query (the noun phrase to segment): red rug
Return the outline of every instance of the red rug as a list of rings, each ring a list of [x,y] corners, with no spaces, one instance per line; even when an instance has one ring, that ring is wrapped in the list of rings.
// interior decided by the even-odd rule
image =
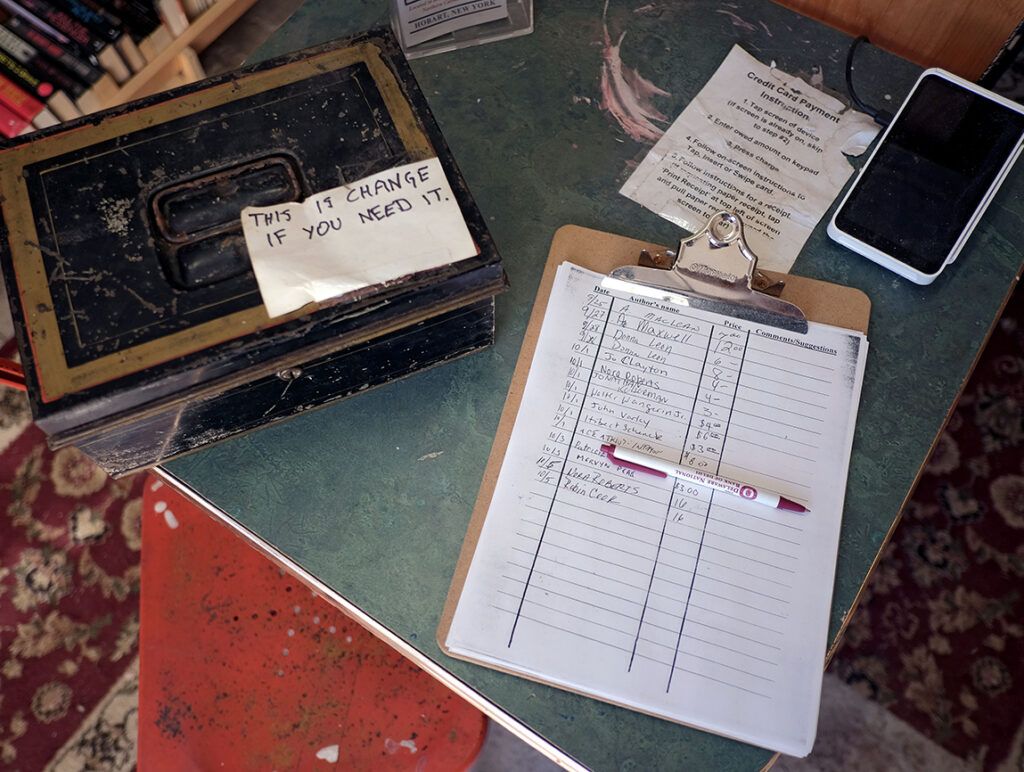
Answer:
[[[457,772],[468,769],[480,750],[488,723],[484,715],[324,599],[313,593],[199,507],[158,480],[149,479],[143,499],[143,557],[141,613],[138,762],[142,770],[372,770],[376,772]]]
[[[137,656],[141,475],[114,482],[74,448],[50,453],[41,432],[32,424],[23,394],[0,388],[0,768],[42,769],[75,733]],[[95,761],[94,768],[111,769],[134,758],[134,742],[126,725],[104,727],[76,740],[86,752],[78,757]]]
[[[838,675],[927,736],[980,770],[1024,770],[1024,497],[1024,293],[1018,287],[996,329],[928,465],[897,530],[868,585],[832,667]]]

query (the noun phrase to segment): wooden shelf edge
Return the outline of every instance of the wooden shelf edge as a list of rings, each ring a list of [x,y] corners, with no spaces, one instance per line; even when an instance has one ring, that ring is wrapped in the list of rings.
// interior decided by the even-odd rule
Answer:
[[[257,0],[220,0],[191,23],[189,27],[141,71],[137,73],[115,93],[107,107],[116,106],[160,90],[160,88],[148,88],[159,81],[164,72],[173,67],[178,56],[186,47],[198,52],[203,50],[248,10],[254,5]]]

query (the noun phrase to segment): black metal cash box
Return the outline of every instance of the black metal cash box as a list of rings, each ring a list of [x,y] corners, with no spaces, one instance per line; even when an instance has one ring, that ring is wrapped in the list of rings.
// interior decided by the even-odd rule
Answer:
[[[0,151],[0,191],[4,233],[2,258],[33,414],[54,447],[75,444],[115,475],[126,473],[484,347],[494,340],[494,296],[506,283],[493,241],[415,81],[391,34],[382,30],[300,52],[56,127]],[[249,261],[239,217],[242,208],[294,201],[389,168],[438,156],[479,251],[474,257],[362,290],[273,319],[267,316]]]

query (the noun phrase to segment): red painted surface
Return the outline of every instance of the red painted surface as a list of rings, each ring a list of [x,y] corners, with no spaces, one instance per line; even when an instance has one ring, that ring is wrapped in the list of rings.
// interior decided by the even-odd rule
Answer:
[[[487,723],[483,715],[280,569],[226,528],[165,485],[150,476],[144,494],[140,650],[139,764],[141,770],[240,769],[452,770],[466,768],[478,754]]]

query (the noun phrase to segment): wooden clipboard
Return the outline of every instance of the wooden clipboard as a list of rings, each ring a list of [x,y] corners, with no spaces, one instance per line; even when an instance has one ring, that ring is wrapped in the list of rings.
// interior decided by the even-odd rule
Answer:
[[[573,225],[565,225],[556,232],[550,250],[477,498],[437,631],[437,643],[448,656],[463,658],[448,651],[445,643],[492,498],[508,442],[516,420],[558,266],[567,261],[588,269],[606,274],[617,267],[637,260],[642,249],[654,252],[664,250],[663,246]],[[784,278],[786,283],[780,297],[798,306],[809,320],[867,333],[870,311],[870,298],[861,290],[799,276],[763,271],[770,279]]]

